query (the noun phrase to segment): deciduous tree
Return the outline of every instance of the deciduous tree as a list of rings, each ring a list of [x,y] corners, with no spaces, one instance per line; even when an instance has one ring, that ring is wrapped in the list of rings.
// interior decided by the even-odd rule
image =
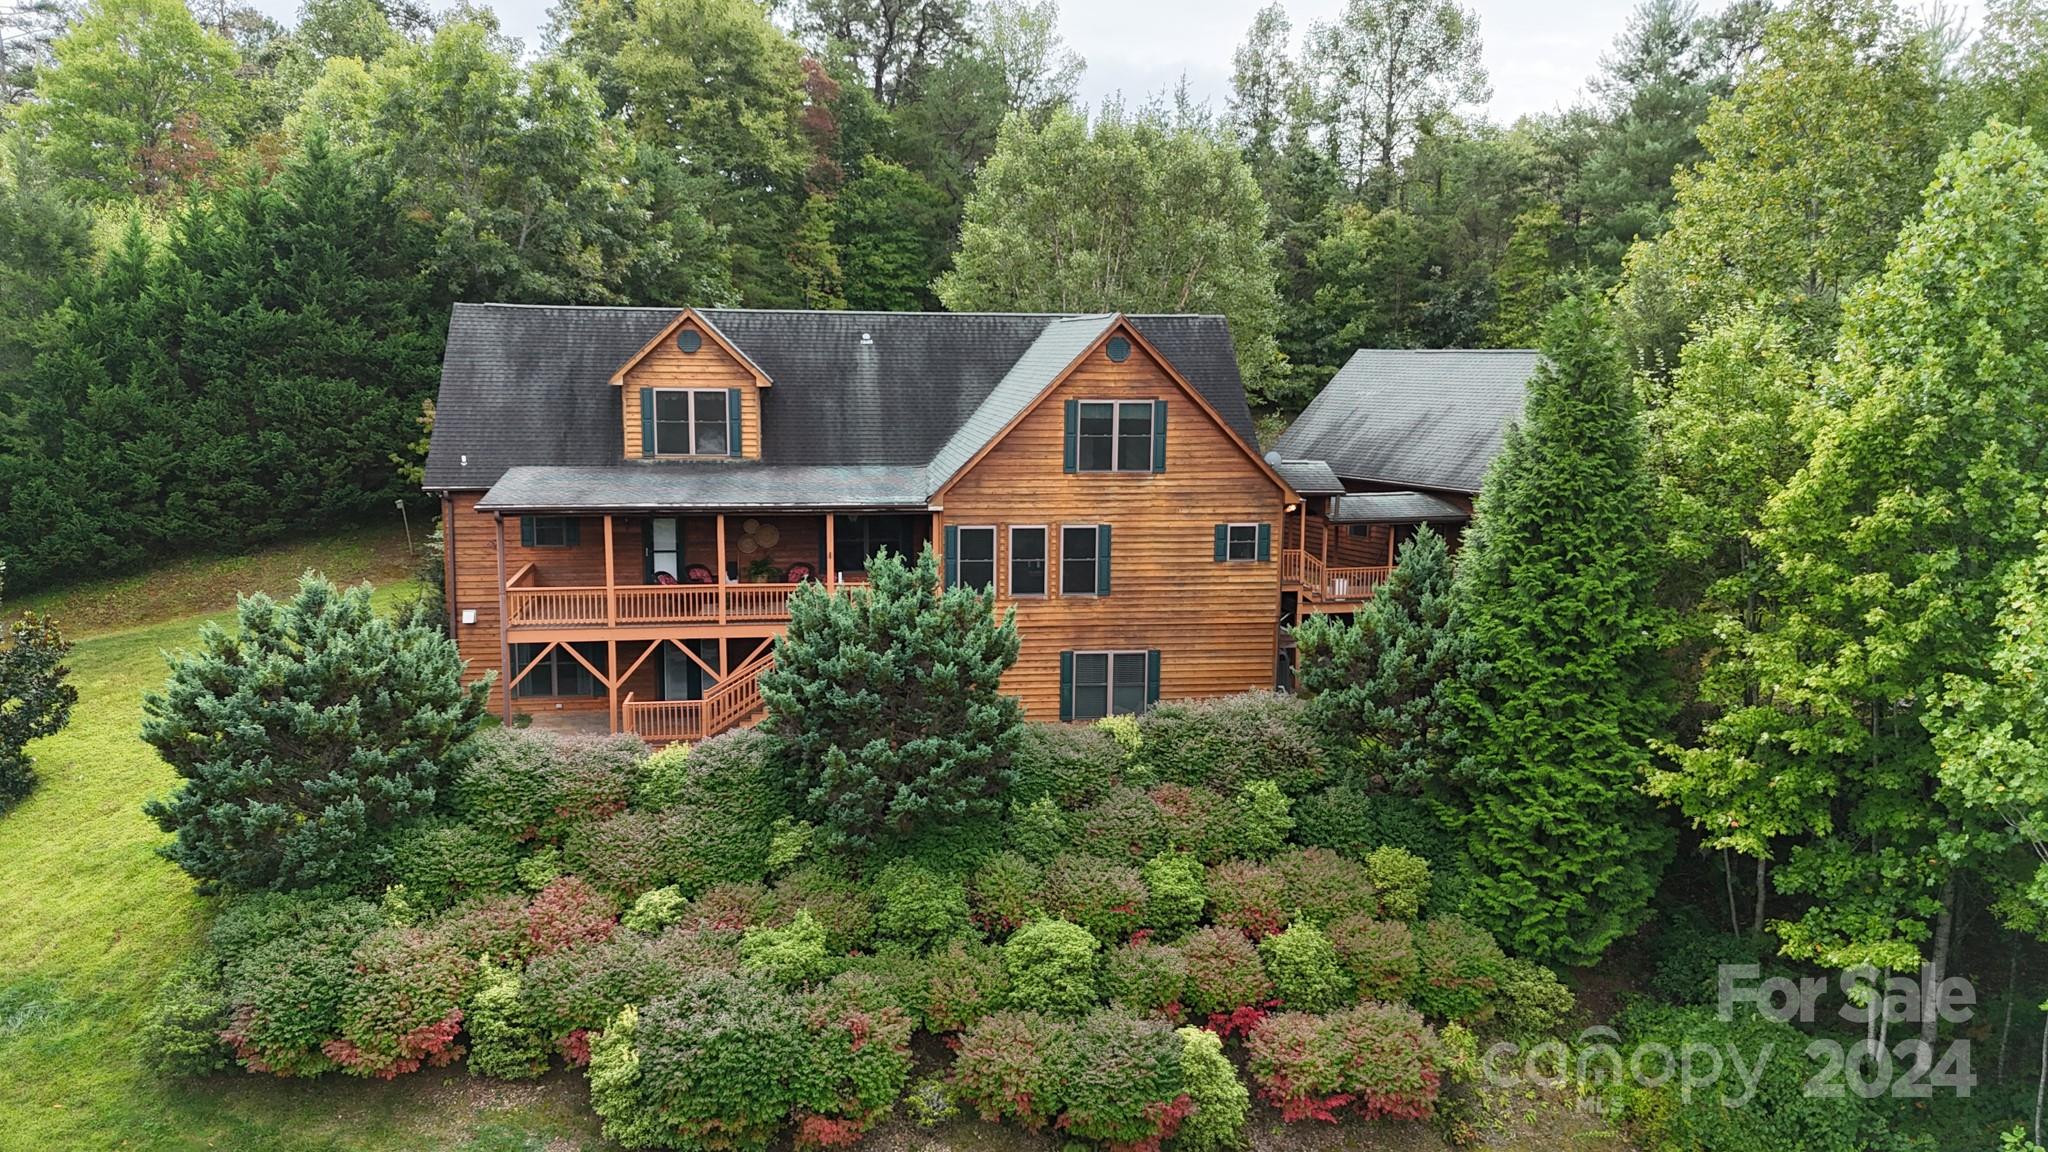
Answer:
[[[8,624],[4,637],[0,637],[0,815],[29,793],[35,782],[33,763],[25,751],[28,741],[60,732],[67,722],[79,696],[75,687],[68,683],[69,670],[62,662],[71,645],[60,635],[54,621],[43,615],[25,613]],[[4,582],[5,564],[0,561],[0,582]]]

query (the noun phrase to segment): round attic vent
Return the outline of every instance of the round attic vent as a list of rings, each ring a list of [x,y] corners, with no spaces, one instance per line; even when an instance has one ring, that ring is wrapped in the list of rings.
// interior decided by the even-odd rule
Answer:
[[[693,328],[685,328],[678,332],[676,339],[677,346],[682,352],[693,353],[699,350],[702,344],[702,335]]]
[[[1123,362],[1129,357],[1131,346],[1128,340],[1121,336],[1110,338],[1106,345],[1106,351],[1108,358],[1114,362]]]

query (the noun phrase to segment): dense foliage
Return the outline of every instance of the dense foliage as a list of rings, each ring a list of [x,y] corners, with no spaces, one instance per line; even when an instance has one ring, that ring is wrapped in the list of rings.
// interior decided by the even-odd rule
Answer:
[[[70,646],[49,617],[27,612],[7,624],[0,646],[0,814],[27,794],[36,780],[26,746],[29,741],[62,730],[77,699],[77,689],[68,682],[69,670],[62,662]],[[5,564],[0,562],[0,588],[4,588]]]
[[[470,754],[469,738],[481,724],[487,683],[462,687],[455,644],[435,630],[375,615],[367,585],[343,591],[309,574],[290,601],[280,604],[261,593],[241,599],[234,633],[210,622],[202,627],[198,651],[174,654],[166,689],[145,698],[143,736],[185,781],[170,797],[148,804],[149,814],[177,839],[164,853],[200,882],[223,889],[291,888],[357,880],[398,827],[447,803],[446,791]]]

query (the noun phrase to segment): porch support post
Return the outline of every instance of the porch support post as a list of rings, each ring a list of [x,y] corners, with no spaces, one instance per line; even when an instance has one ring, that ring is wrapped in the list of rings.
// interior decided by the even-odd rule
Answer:
[[[608,626],[616,626],[617,622],[614,552],[613,515],[607,512],[603,519],[603,538],[606,593],[606,617]]]
[[[1392,525],[1388,526],[1387,565],[1390,570],[1395,563],[1395,552],[1396,528]]]
[[[829,511],[824,514],[824,555],[825,563],[824,582],[828,593],[836,588],[836,551],[835,528],[836,516]]]
[[[510,674],[509,636],[509,619],[507,607],[505,539],[504,517],[502,513],[494,513],[496,532],[496,574],[498,613],[498,628],[500,640],[500,666],[506,676]],[[501,679],[502,713],[501,719],[508,725],[512,723],[511,692],[511,681]]]
[[[715,516],[716,541],[715,545],[716,583],[719,590],[718,620],[721,625],[727,624],[726,549],[726,516],[721,512]]]
[[[616,734],[620,731],[620,718],[618,689],[623,678],[620,674],[618,664],[618,644],[616,639],[609,639],[607,643],[607,666],[611,678],[607,681],[609,726],[611,733]],[[606,517],[607,536],[609,537],[610,517]],[[609,561],[609,540],[607,540],[607,552]]]
[[[1321,563],[1327,568],[1328,562],[1329,544],[1332,527],[1331,523],[1326,516],[1321,526]]]

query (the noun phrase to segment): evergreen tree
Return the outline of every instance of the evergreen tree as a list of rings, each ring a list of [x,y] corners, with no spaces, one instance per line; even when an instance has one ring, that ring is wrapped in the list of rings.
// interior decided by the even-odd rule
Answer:
[[[67,682],[70,670],[61,662],[71,647],[48,616],[26,613],[9,624],[0,642],[0,815],[29,793],[35,782],[33,763],[25,751],[28,741],[53,734],[64,728],[78,699],[77,689]],[[0,562],[0,587],[4,587],[5,565]]]
[[[774,665],[759,678],[769,717],[766,725],[801,812],[849,848],[866,849],[999,810],[1015,776],[1010,765],[1022,722],[1018,701],[1000,692],[1000,678],[1017,660],[1019,642],[1012,612],[999,622],[993,617],[993,595],[959,587],[941,591],[937,561],[928,546],[913,566],[886,555],[870,563],[868,586],[834,595],[811,583],[792,595],[789,629],[777,643]]]
[[[1425,526],[1401,547],[1394,571],[1349,623],[1318,613],[1293,630],[1299,653],[1301,689],[1310,696],[1309,712],[1319,730],[1356,743],[1356,767],[1369,786],[1412,792],[1427,788],[1440,797],[1465,751],[1465,735],[1459,724],[1458,695],[1473,674],[1471,640],[1453,594],[1451,557],[1445,539]]]
[[[1488,675],[1466,698],[1474,752],[1449,815],[1465,832],[1474,866],[1466,906],[1515,954],[1570,964],[1588,964],[1642,921],[1669,852],[1672,837],[1639,787],[1652,740],[1668,715],[1652,595],[1655,573],[1650,537],[1650,479],[1644,466],[1640,412],[1615,340],[1591,306],[1576,297],[1561,304],[1545,330],[1545,362],[1531,382],[1526,422],[1512,429],[1489,475],[1458,568],[1457,593]]]
[[[162,852],[210,890],[288,889],[359,880],[392,832],[440,806],[444,788],[470,755],[468,742],[483,718],[489,683],[461,686],[462,663],[453,641],[427,626],[376,616],[367,584],[344,591],[308,572],[293,599],[281,605],[262,593],[240,599],[235,633],[209,622],[201,627],[199,649],[170,656],[171,675],[163,691],[145,696],[142,736],[185,781],[170,797],[145,804],[146,813],[177,839]]]

